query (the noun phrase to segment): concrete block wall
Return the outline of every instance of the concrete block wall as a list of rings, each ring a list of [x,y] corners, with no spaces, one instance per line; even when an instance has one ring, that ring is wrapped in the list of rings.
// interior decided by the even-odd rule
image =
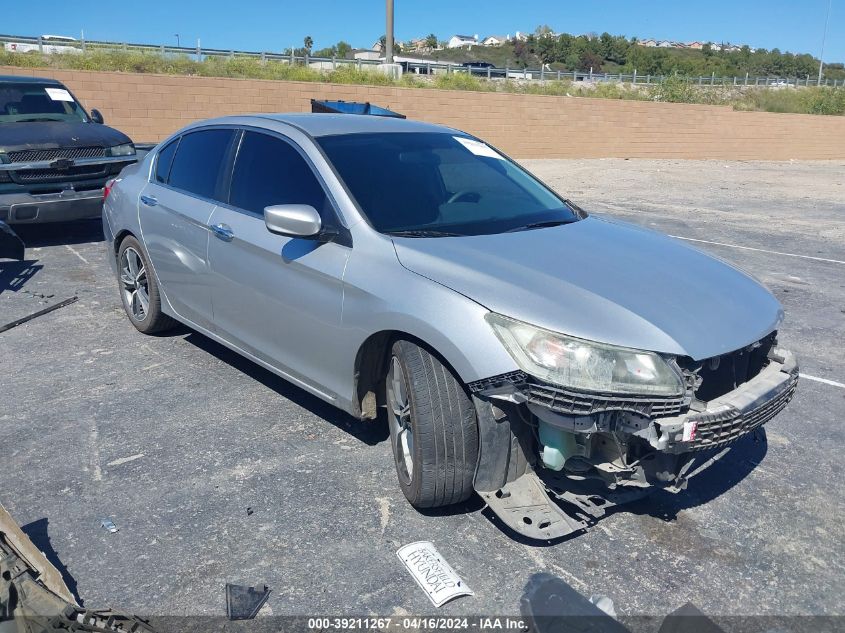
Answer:
[[[125,132],[137,142],[155,142],[194,120],[224,115],[254,112],[310,111],[310,98],[368,101],[396,110],[412,118],[447,125],[475,134],[516,158],[588,158],[611,157],[746,160],[845,159],[845,117],[732,111],[730,107],[565,97],[260,80],[0,67],[0,74],[32,75],[56,78],[66,84],[88,109],[98,108],[109,124]]]

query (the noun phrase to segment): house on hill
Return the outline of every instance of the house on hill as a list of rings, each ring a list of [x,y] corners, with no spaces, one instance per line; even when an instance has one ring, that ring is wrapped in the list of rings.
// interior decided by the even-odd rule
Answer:
[[[482,40],[481,44],[485,46],[500,46],[506,43],[510,39],[510,35],[489,35]]]
[[[479,44],[478,35],[453,35],[448,41],[447,48],[457,48],[470,47]]]

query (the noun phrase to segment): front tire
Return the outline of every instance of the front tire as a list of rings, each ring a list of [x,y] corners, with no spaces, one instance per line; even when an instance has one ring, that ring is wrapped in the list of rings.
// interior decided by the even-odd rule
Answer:
[[[127,237],[121,242],[118,252],[118,279],[123,306],[130,321],[141,333],[150,334],[164,331],[173,327],[177,323],[161,310],[160,294],[156,280],[146,255],[139,242],[133,237]]]
[[[400,487],[411,504],[418,508],[430,508],[450,505],[466,500],[473,492],[473,480],[478,457],[478,429],[475,410],[461,383],[447,367],[428,351],[409,341],[400,340],[393,345],[386,379],[386,399],[391,441]]]

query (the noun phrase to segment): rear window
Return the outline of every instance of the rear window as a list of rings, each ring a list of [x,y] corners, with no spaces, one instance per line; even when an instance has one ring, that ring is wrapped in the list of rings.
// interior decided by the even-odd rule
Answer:
[[[81,106],[73,97],[65,87],[59,84],[5,83],[0,83],[0,123],[15,122],[56,121],[81,122],[87,122],[88,118]]]
[[[212,129],[188,133],[182,137],[171,166],[168,182],[171,186],[201,197],[212,199],[220,199],[221,177],[228,149],[234,134],[234,129]]]

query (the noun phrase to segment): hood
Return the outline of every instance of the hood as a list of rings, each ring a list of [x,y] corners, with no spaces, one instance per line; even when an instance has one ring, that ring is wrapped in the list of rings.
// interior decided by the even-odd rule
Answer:
[[[591,217],[564,226],[493,235],[440,238],[392,238],[401,264],[412,271],[455,290],[495,312],[572,336],[632,348],[686,356],[698,360],[730,352],[756,341],[776,328],[783,316],[781,305],[767,289],[742,271],[677,240],[633,225]]]
[[[16,151],[28,149],[44,149],[101,146],[108,147],[132,142],[125,134],[105,125],[93,123],[49,121],[39,122],[16,122],[0,123],[0,151]]]

